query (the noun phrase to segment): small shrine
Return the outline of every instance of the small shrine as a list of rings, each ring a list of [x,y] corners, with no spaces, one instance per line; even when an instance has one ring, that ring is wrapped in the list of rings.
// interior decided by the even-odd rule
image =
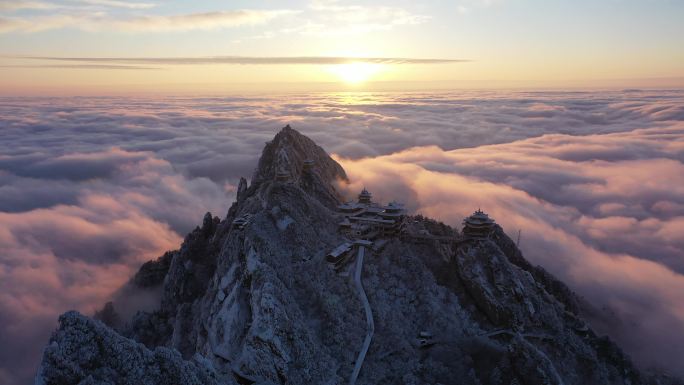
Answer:
[[[464,226],[462,234],[470,238],[481,239],[488,238],[496,222],[479,209],[463,221]]]
[[[291,176],[290,170],[289,159],[287,154],[283,147],[278,153],[278,160],[275,172],[275,180],[282,182],[286,182],[290,180]]]
[[[362,204],[365,204],[370,205],[372,201],[372,195],[365,187],[358,196],[358,202]]]
[[[303,171],[306,172],[311,172],[313,169],[315,165],[315,161],[311,159],[305,159],[303,163]]]

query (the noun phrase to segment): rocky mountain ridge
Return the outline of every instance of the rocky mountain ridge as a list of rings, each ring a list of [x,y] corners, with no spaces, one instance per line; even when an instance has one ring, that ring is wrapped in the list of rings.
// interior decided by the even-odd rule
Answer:
[[[679,380],[642,374],[610,339],[597,336],[581,318],[580,301],[564,284],[539,267],[532,266],[500,226],[495,225],[486,239],[466,239],[458,231],[428,218],[408,215],[403,221],[434,236],[419,242],[400,235],[383,237],[378,248],[367,247],[363,264],[347,263],[336,271],[326,261],[326,254],[351,238],[339,230],[342,216],[336,208],[343,201],[335,186],[347,179],[344,169],[312,141],[287,125],[266,145],[250,183],[241,179],[236,199],[223,220],[206,213],[202,225],[187,235],[181,247],[143,265],[128,285],[135,290],[162,290],[158,310],[138,313],[126,323],[116,317],[116,300],[97,314],[100,322],[71,311],[60,317],[60,325],[46,348],[35,384],[348,384],[359,367],[357,384],[675,384]],[[368,333],[367,315],[352,277],[358,273],[373,317],[373,335],[367,353],[359,366],[359,352]]]

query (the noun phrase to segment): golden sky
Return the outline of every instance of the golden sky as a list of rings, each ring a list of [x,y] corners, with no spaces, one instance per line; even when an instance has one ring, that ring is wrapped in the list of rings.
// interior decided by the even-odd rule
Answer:
[[[534,0],[463,0],[418,2],[404,1],[349,2],[335,1],[228,1],[7,0],[0,3],[0,85],[3,95],[156,92],[216,93],[241,91],[374,90],[393,89],[599,87],[684,87],[683,2],[675,0],[546,1]]]

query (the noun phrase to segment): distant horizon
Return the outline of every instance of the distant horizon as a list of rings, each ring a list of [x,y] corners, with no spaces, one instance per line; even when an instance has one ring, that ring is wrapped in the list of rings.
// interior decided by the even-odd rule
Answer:
[[[684,76],[674,78],[610,79],[582,79],[563,85],[553,81],[543,82],[484,80],[465,81],[461,80],[441,81],[370,81],[360,85],[351,85],[333,81],[325,82],[248,82],[225,84],[197,83],[181,84],[96,84],[84,86],[64,88],[59,86],[13,87],[11,85],[0,89],[0,97],[25,96],[75,97],[80,96],[138,96],[142,97],[169,96],[198,96],[283,95],[297,93],[335,93],[339,92],[362,93],[387,92],[441,92],[474,91],[531,92],[535,91],[554,92],[631,91],[684,90]]]

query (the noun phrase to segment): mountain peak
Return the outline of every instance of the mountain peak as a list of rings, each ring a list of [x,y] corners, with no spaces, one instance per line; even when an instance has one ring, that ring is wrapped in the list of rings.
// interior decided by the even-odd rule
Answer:
[[[288,124],[277,133],[272,141],[266,143],[256,169],[252,178],[252,185],[260,185],[266,183],[294,183],[311,193],[322,203],[330,208],[340,201],[340,196],[335,187],[337,181],[347,181],[348,179],[343,168],[312,140],[294,129]]]

